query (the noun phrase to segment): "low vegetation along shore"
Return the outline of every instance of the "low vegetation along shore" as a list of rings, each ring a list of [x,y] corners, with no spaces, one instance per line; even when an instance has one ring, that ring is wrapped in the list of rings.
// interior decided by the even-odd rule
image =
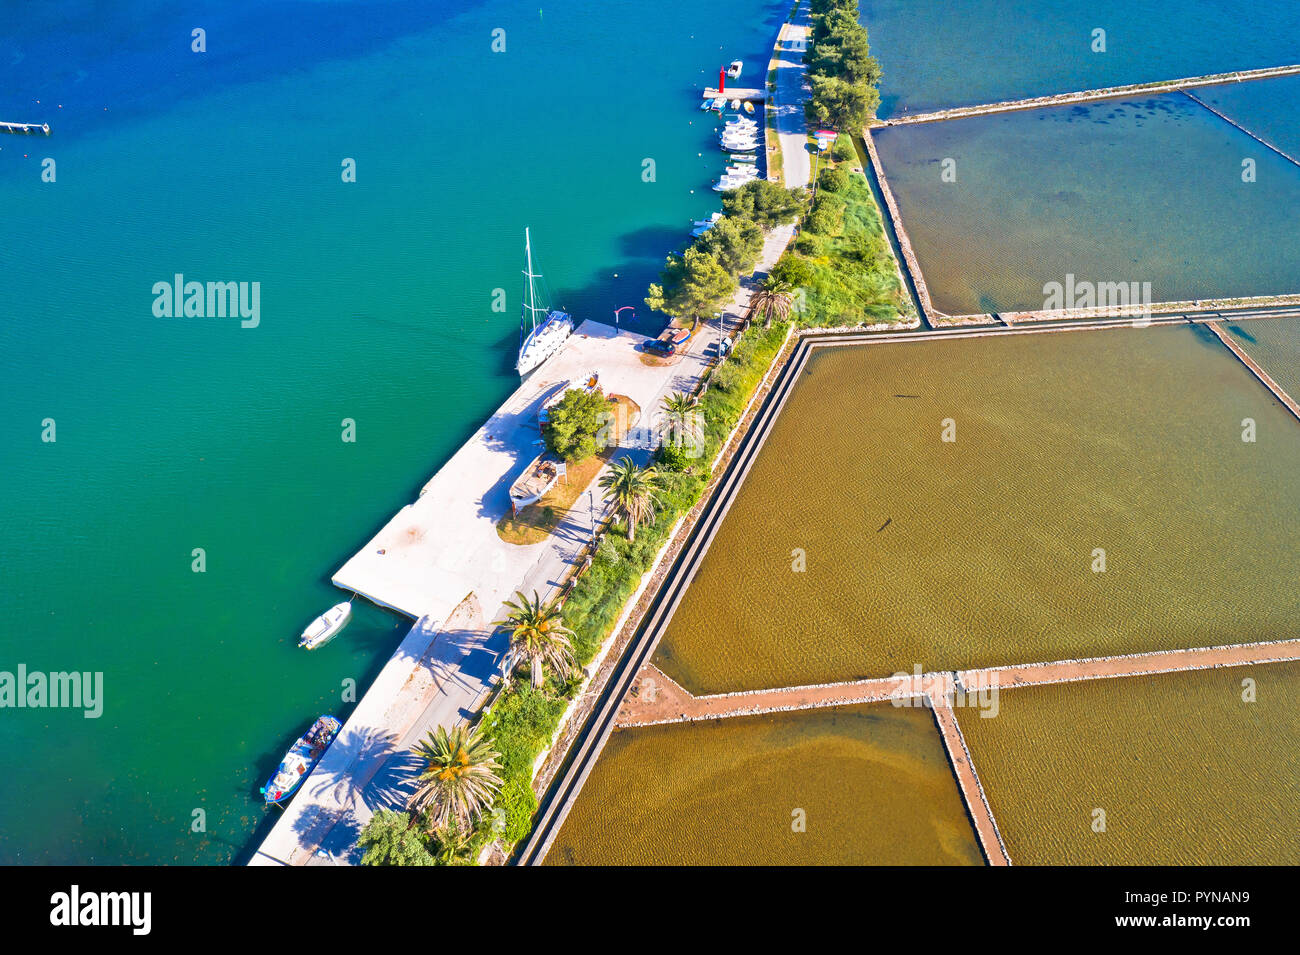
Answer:
[[[500,625],[511,633],[512,663],[505,686],[476,725],[434,732],[414,751],[426,764],[406,811],[380,810],[358,838],[368,865],[473,864],[494,842],[505,855],[529,833],[537,803],[532,783],[538,758],[552,745],[565,711],[586,685],[587,670],[677,523],[700,499],[711,477],[711,466],[737,426],[750,399],[780,351],[791,327],[831,327],[894,320],[909,310],[875,204],[851,140],[841,136],[817,178],[815,196],[759,179],[723,196],[723,218],[681,252],[670,254],[660,279],[649,287],[646,303],[683,324],[709,319],[735,297],[741,280],[755,269],[768,231],[801,219],[801,232],[771,271],[751,288],[748,313],[728,355],[712,367],[697,393],[669,395],[661,409],[641,409],[660,421],[661,445],[650,463],[639,467],[629,458],[615,458],[598,482],[615,515],[562,599],[544,602],[534,594],[517,594]],[[846,22],[856,19],[856,0],[813,0],[814,31],[823,28],[822,83],[814,71],[814,102],[833,103],[846,99],[845,87],[880,73],[861,70],[866,31],[858,47]],[[578,435],[565,436],[584,450],[576,464],[610,457]],[[531,539],[535,528],[502,524],[501,532]],[[842,47],[844,67],[835,73],[830,53]],[[594,421],[576,424],[578,431],[599,427]]]

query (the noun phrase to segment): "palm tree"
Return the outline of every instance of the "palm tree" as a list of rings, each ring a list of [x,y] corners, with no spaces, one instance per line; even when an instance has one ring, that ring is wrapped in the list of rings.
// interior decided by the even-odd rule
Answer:
[[[677,392],[663,398],[663,406],[665,429],[665,440],[679,445],[690,444],[693,448],[700,441],[702,429],[697,408],[697,398],[684,392]]]
[[[435,830],[442,831],[453,825],[465,831],[487,809],[502,782],[499,776],[499,754],[493,750],[491,741],[477,728],[472,730],[462,724],[449,731],[444,726],[429,732],[424,740],[413,748],[414,753],[425,760],[426,766],[417,779],[417,787],[407,804],[415,816],[428,809],[431,824]]]
[[[567,677],[573,662],[571,643],[572,631],[564,625],[560,607],[555,599],[543,605],[535,590],[531,600],[521,592],[516,593],[517,601],[507,601],[505,605],[509,611],[506,618],[493,625],[511,629],[511,646],[514,651],[529,659],[533,686],[541,687],[543,675],[543,664],[549,665],[560,678]]]
[[[637,524],[653,517],[658,490],[658,476],[653,466],[639,467],[629,457],[625,456],[611,465],[609,472],[600,478],[600,487],[608,492],[607,497],[612,500],[617,511],[627,518],[629,542],[633,541]]]
[[[764,327],[770,327],[773,314],[784,320],[789,316],[793,303],[793,289],[789,283],[769,273],[750,298],[749,309],[751,318],[756,314],[763,314],[765,318]]]

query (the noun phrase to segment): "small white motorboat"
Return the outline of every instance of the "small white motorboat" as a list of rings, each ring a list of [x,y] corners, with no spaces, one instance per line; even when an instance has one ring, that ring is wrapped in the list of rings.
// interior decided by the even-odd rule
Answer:
[[[698,237],[702,235],[716,224],[718,220],[724,215],[720,212],[715,212],[707,219],[693,221],[692,237]]]
[[[756,179],[752,176],[748,177],[736,177],[724,176],[719,182],[712,187],[715,192],[724,192],[736,190]]]
[[[733,110],[741,110],[741,100],[737,98],[732,100],[730,105]]]
[[[725,97],[718,96],[711,101],[711,106],[712,108],[720,111],[725,105],[726,101]]]
[[[310,650],[317,649],[333,639],[350,622],[351,610],[351,602],[345,602],[336,605],[314,620],[302,633],[298,646]]]
[[[756,155],[753,153],[733,154],[729,157],[732,162],[746,164],[756,164]]]
[[[743,69],[743,62],[740,60],[736,60],[731,62],[726,71],[726,75],[731,79],[739,78]]]
[[[755,151],[758,147],[758,143],[753,140],[738,140],[734,141],[724,141],[721,145],[721,149],[725,152],[731,153]]]

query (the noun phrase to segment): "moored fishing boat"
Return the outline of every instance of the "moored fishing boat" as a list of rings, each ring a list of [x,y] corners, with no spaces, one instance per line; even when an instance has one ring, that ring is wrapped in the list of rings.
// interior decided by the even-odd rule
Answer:
[[[316,649],[333,639],[349,622],[351,614],[351,602],[344,602],[336,605],[317,618],[303,630],[298,646],[310,650]]]
[[[266,802],[278,803],[292,795],[315,766],[330,744],[336,737],[342,725],[338,719],[329,715],[323,715],[316,720],[308,731],[292,745],[279,765],[276,772],[261,790]]]

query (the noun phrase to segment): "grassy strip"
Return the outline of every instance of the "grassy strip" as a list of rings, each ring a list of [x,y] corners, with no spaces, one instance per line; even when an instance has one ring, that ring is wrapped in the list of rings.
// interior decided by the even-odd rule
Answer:
[[[699,405],[704,421],[703,453],[684,471],[662,471],[660,504],[652,521],[639,526],[633,540],[627,539],[625,525],[616,522],[601,540],[591,566],[578,581],[564,605],[565,622],[574,632],[574,656],[584,666],[592,661],[679,518],[698,501],[709,479],[709,466],[736,425],[748,401],[777,354],[785,337],[786,325],[777,323],[770,328],[754,328],[739,340],[725,364],[717,368]],[[552,741],[562,713],[581,687],[577,680],[561,686],[550,680],[540,692],[523,683],[515,683],[497,698],[486,717],[485,727],[502,756],[504,785],[496,803],[507,813],[503,841],[513,844],[528,835],[537,803],[531,785],[533,764]]]
[[[818,175],[818,191],[796,241],[772,270],[774,274],[802,291],[802,305],[797,317],[801,325],[811,327],[839,327],[891,321],[902,315],[910,317],[915,311],[901,284],[893,255],[883,228],[881,214],[864,175],[849,170],[858,167],[859,159],[848,138],[842,136]]]

